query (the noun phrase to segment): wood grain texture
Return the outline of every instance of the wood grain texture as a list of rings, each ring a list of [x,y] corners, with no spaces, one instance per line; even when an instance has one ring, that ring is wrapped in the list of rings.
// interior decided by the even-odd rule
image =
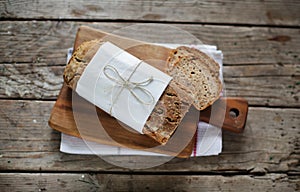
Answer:
[[[191,0],[185,1],[181,0],[151,1],[144,0],[140,1],[129,0],[103,1],[90,0],[86,1],[59,0],[54,3],[46,0],[30,1],[14,1],[2,0],[0,6],[0,15],[2,18],[17,19],[64,19],[102,20],[122,20],[176,22],[195,22],[233,24],[238,24],[289,25],[299,26],[299,10],[300,6],[299,1],[291,0],[285,0],[262,1],[256,0],[244,2],[236,0],[232,1],[219,1],[213,0],[197,1]]]
[[[54,1],[40,0],[18,1],[0,0],[0,162],[0,187],[0,191],[157,191],[299,191],[300,160],[299,103],[300,25],[300,2],[295,0],[217,1],[213,0],[199,1],[189,0],[141,1],[127,0],[105,1],[88,0],[84,1],[60,0]],[[67,48],[72,47],[78,27],[83,24],[109,32],[116,31],[121,35],[150,42],[191,43],[191,39],[178,35],[178,30],[158,30],[154,29],[130,32],[123,27],[135,24],[150,26],[152,21],[155,27],[165,23],[185,30],[207,44],[217,45],[224,53],[224,72],[227,94],[231,96],[244,96],[254,107],[250,107],[247,125],[243,134],[238,136],[229,132],[223,132],[223,153],[217,156],[183,159],[176,158],[165,164],[138,172],[115,166],[95,156],[72,155],[59,152],[60,133],[51,129],[47,124],[54,101],[37,101],[36,99],[56,99],[62,82],[62,74],[66,59]],[[134,156],[110,157],[106,160],[132,163],[143,162],[149,157]],[[153,158],[152,161],[157,162],[162,158]],[[275,106],[270,108],[257,106]],[[59,173],[42,173],[47,171]],[[31,99],[29,101],[16,99]]]
[[[48,67],[44,64],[0,64],[0,81],[1,85],[5,85],[0,87],[1,96],[0,97],[5,98],[24,98],[47,99],[55,99],[57,96],[62,86],[63,82],[63,67],[59,66]]]
[[[150,171],[161,172],[206,172],[225,173],[229,172],[244,173],[259,173],[282,172],[293,174],[300,174],[300,168],[299,164],[300,154],[299,143],[300,134],[299,130],[300,118],[299,120],[300,113],[299,109],[267,108],[250,107],[248,115],[248,119],[244,133],[240,135],[228,132],[223,132],[223,152],[218,156],[183,159],[176,158],[165,164],[153,168],[142,170],[141,171],[146,173]],[[0,161],[0,170],[49,171],[128,171],[128,169],[117,167],[108,163],[96,156],[86,155],[72,155],[59,152],[60,134],[49,127],[47,123],[54,102],[50,101],[32,101],[10,100],[0,100],[0,152],[1,156]],[[107,160],[134,163],[138,162],[142,163],[150,157],[136,156],[109,156]],[[150,160],[159,162],[163,157],[154,158]]]
[[[46,173],[37,174],[39,173],[30,174],[26,173],[0,173],[0,188],[6,191],[60,191],[62,190],[67,192],[70,191],[74,192],[81,191],[114,191],[187,191],[191,192],[222,191],[237,191],[242,192],[253,191],[276,192],[293,192],[299,190],[299,185],[300,179],[294,176],[288,176],[284,174],[272,174],[265,176],[246,176],[246,175],[227,177],[223,176],[214,176],[198,175],[186,176],[180,175],[176,176],[170,175],[135,175],[113,174],[76,174],[72,173],[68,174],[64,173],[60,174]]]
[[[226,96],[243,97],[248,100],[250,105],[281,106],[300,107],[299,97],[300,99],[300,65],[260,65],[256,66],[248,65],[237,66],[224,66],[224,76]],[[56,99],[63,82],[62,73],[63,75],[64,66],[48,66],[44,63],[37,64],[0,64],[0,83],[4,85],[0,87],[0,98],[13,98],[36,99]]]
[[[279,67],[284,64],[300,64],[300,51],[299,47],[300,43],[299,29],[259,27],[238,27],[186,24],[188,25],[168,25],[144,24],[134,25],[140,27],[133,27],[134,23],[114,23],[72,22],[40,21],[0,21],[1,26],[0,31],[1,36],[0,41],[0,63],[30,63],[35,64],[40,63],[44,63],[48,65],[60,65],[65,64],[67,48],[72,47],[78,27],[82,25],[87,25],[94,28],[109,32],[113,32],[125,36],[149,42],[182,43],[194,43],[196,38],[207,44],[217,45],[219,49],[223,51],[224,55],[224,63],[227,65],[239,65],[244,64],[259,65],[263,64],[272,65]],[[157,30],[161,25],[163,30]],[[186,35],[187,31],[191,35]]]

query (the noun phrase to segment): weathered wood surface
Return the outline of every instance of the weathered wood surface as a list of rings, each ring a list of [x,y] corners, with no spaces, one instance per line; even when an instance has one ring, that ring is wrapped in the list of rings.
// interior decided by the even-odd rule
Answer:
[[[0,191],[150,191],[299,191],[300,159],[300,109],[300,67],[300,28],[300,2],[291,0],[255,1],[248,2],[238,1],[169,1],[135,1],[131,0],[103,1],[81,1],[59,0],[54,2],[45,0],[29,1],[16,1],[0,0],[0,100],[0,173]],[[62,74],[66,59],[67,48],[72,47],[77,29],[81,25],[86,25],[109,32],[118,31],[122,35],[150,42],[191,43],[191,39],[178,35],[178,31],[170,29],[126,32],[124,28],[137,23],[150,25],[151,22],[167,23],[174,27],[178,27],[187,31],[205,43],[216,45],[224,52],[224,73],[227,95],[246,97],[251,105],[245,132],[240,135],[228,132],[223,132],[223,153],[217,156],[182,159],[176,158],[165,164],[148,169],[132,170],[112,165],[96,156],[72,155],[59,152],[60,133],[51,129],[47,124],[52,107],[62,84]],[[135,156],[110,156],[107,160],[132,163],[143,162],[149,157]],[[162,157],[150,159],[156,162]]]
[[[181,0],[151,1],[145,0],[139,1],[131,0],[103,1],[91,0],[85,1],[59,0],[54,2],[46,0],[28,1],[16,1],[2,0],[0,3],[0,17],[10,19],[58,19],[107,20],[124,20],[145,21],[178,22],[190,22],[233,24],[252,24],[296,26],[300,26],[300,14],[299,10],[300,6],[299,1],[293,0],[284,0],[262,1],[258,0],[248,1],[240,1],[236,0],[230,1],[221,1],[211,0],[199,1],[191,0],[185,1]]]
[[[300,111],[297,109],[281,109],[250,107],[249,112],[248,119],[244,133],[240,135],[228,132],[224,132],[223,139],[223,151],[221,155],[217,156],[186,159],[179,159],[175,158],[168,163],[163,165],[142,171],[146,172],[150,171],[161,172],[216,172],[221,173],[232,172],[253,173],[284,172],[292,174],[300,174],[300,168],[299,164],[300,154],[299,141],[300,135],[299,129],[300,121]],[[54,103],[51,101],[36,101],[0,100],[0,109],[0,170],[47,171],[124,171],[126,169],[113,166],[96,156],[72,155],[59,153],[60,134],[50,128],[47,124],[51,109]],[[148,157],[118,157],[109,157],[113,160],[123,161],[142,162]],[[158,160],[163,157],[153,158],[154,161]]]
[[[244,192],[253,191],[276,192],[293,192],[299,190],[299,185],[300,179],[296,177],[283,174],[272,174],[265,176],[250,176],[244,175],[228,177],[222,176],[201,176],[193,175],[189,176],[179,175],[134,175],[112,174],[76,174],[72,173],[68,174],[60,174],[44,173],[40,174],[36,173],[32,174],[24,173],[2,173],[0,176],[0,188],[4,191],[70,191],[74,192],[89,191],[114,191],[187,191],[191,192],[222,191],[235,191]]]
[[[62,86],[63,80],[62,75],[64,70],[62,66],[56,66],[48,67],[42,64],[0,64],[0,85],[1,83],[0,92],[1,98],[18,98],[41,99],[55,99],[57,96]]]
[[[300,107],[300,65],[288,65],[258,65],[260,66],[245,65],[237,66],[239,65],[227,66],[224,67],[224,77],[226,92],[226,96],[234,96],[243,97],[248,100],[250,105],[283,106]],[[62,76],[64,68],[64,66],[48,66],[44,63],[40,63],[36,64],[0,64],[0,82],[2,86],[0,88],[0,98],[49,99],[56,99],[63,82]]]
[[[265,64],[279,66],[283,64],[300,64],[300,37],[299,35],[300,29],[260,27],[234,27],[224,26],[180,24],[176,25],[169,25],[161,30],[157,30],[159,25],[151,25],[152,29],[148,27],[139,27],[139,31],[130,31],[125,28],[135,24],[133,23],[105,23],[83,22],[36,21],[0,21],[1,26],[0,31],[1,36],[0,41],[0,63],[44,63],[48,65],[61,65],[65,64],[66,52],[67,48],[72,47],[78,27],[82,25],[86,25],[98,29],[109,32],[113,32],[137,39],[152,42],[179,43],[191,43],[197,38],[207,44],[217,45],[219,49],[223,51],[224,55],[224,63],[227,65],[239,65],[243,64],[260,65]],[[194,38],[183,34],[184,33],[178,29],[183,29],[196,37]],[[178,32],[182,35],[178,37]]]
[[[224,51],[224,61],[225,63],[224,74],[227,92],[228,96],[239,96],[247,98],[251,105],[288,106],[299,106],[299,65],[300,59],[299,48],[300,42],[299,29],[269,28],[233,27],[185,25],[175,25],[190,32],[202,40],[206,43],[218,45],[220,49]],[[7,98],[46,99],[55,99],[61,86],[62,80],[61,75],[64,68],[56,65],[65,65],[66,52],[67,48],[72,46],[77,27],[84,24],[108,31],[115,31],[130,24],[112,23],[88,23],[66,22],[15,22],[7,21],[1,23],[0,56],[0,63],[5,64],[1,66],[1,83],[5,85],[0,88],[0,97]],[[176,42],[176,34],[165,32],[169,35],[164,35],[164,39],[155,39],[160,36],[154,29],[152,38],[147,38],[140,33],[138,34],[134,33],[135,37],[142,40],[172,42]],[[182,42],[190,41],[190,39],[181,39]],[[126,36],[130,36],[129,32]]]

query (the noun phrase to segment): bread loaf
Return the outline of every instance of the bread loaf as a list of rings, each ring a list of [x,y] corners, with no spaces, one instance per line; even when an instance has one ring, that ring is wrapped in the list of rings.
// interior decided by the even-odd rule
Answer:
[[[154,139],[161,144],[165,144],[169,139],[180,123],[189,109],[193,101],[193,99],[188,92],[183,89],[179,84],[172,80],[165,90],[163,94],[160,98],[151,114],[148,119],[143,129],[143,133]],[[83,43],[79,46],[72,56],[64,71],[64,79],[68,87],[76,91],[76,86],[79,79],[85,68],[99,48],[104,42],[100,40],[94,40]]]
[[[182,85],[189,88],[192,92],[192,96],[194,99],[193,104],[198,110],[202,110],[209,106],[216,100],[220,97],[222,86],[221,82],[219,78],[219,71],[220,67],[215,61],[204,53],[196,49],[191,48],[183,46],[181,46],[172,51],[168,59],[168,66],[167,73],[174,78],[173,80]]]

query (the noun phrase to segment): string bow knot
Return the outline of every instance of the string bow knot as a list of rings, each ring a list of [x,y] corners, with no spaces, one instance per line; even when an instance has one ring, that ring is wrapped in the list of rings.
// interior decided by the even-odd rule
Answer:
[[[143,87],[148,85],[153,81],[153,77],[150,77],[140,82],[136,82],[130,81],[130,79],[136,71],[142,62],[141,60],[135,67],[128,78],[126,79],[123,78],[115,67],[111,65],[107,65],[103,68],[103,72],[106,77],[117,84],[117,85],[121,87],[121,88],[116,95],[112,101],[111,107],[110,110],[110,114],[112,113],[112,109],[114,104],[115,104],[121,93],[124,89],[127,89],[135,98],[136,100],[145,105],[150,105],[154,102],[154,98],[150,91],[149,91]],[[149,99],[144,99],[133,90],[138,90],[148,98]]]

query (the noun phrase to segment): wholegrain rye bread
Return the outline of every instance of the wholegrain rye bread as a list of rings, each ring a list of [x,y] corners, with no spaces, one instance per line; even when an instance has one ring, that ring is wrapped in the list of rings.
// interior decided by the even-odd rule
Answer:
[[[168,59],[169,63],[168,61],[169,68],[172,68],[172,63],[174,64],[180,60],[180,58],[185,57],[196,57],[205,62],[202,62],[202,64],[208,66],[212,72],[216,73],[216,76],[220,75],[219,74],[220,67],[218,63],[216,63],[213,59],[203,52],[195,48],[188,47],[184,46],[180,46],[175,49],[171,51],[170,57]]]
[[[158,101],[147,121],[143,129],[143,133],[148,136],[152,138],[161,144],[165,144],[170,138],[188,111],[190,107],[193,102],[193,99],[188,92],[189,91],[184,89],[181,85],[172,80],[171,81]],[[104,42],[100,40],[93,40],[91,41],[85,42],[79,46],[72,56],[64,71],[64,79],[68,87],[76,91],[76,86],[79,79],[85,68],[91,60],[93,56],[99,48]]]
[[[220,97],[220,95],[222,88],[222,84],[219,78],[219,73],[220,65],[211,58],[204,53],[196,49],[183,46],[180,46],[171,52],[170,56],[168,59],[168,66],[167,73],[172,76],[175,81],[180,84],[188,88],[192,91],[192,95],[194,99],[193,105],[199,110],[203,110],[209,106]]]

